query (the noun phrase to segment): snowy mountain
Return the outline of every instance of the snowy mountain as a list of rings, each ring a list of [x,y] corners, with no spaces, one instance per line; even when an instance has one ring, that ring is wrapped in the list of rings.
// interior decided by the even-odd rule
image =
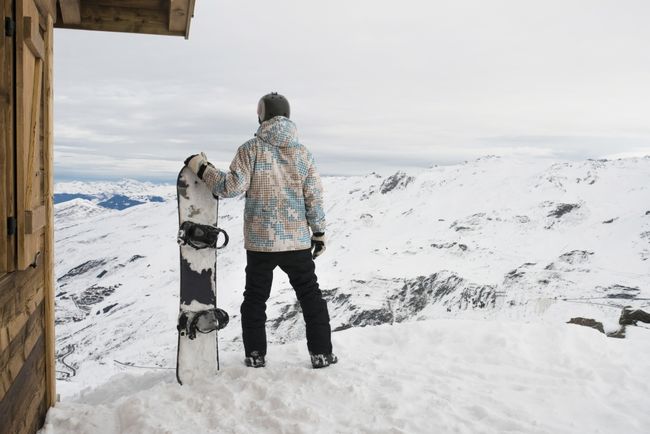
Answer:
[[[615,331],[622,306],[647,307],[650,303],[650,157],[610,161],[556,162],[488,157],[461,165],[437,167],[412,173],[399,172],[391,176],[324,177],[328,232],[327,252],[316,262],[319,281],[328,300],[335,336],[349,328],[441,319],[476,321],[486,319],[516,323],[533,322],[559,329],[580,327],[563,324],[575,317],[593,318],[603,323],[606,331]],[[139,369],[165,374],[175,364],[178,303],[178,257],[175,191],[173,186],[123,181],[119,183],[60,183],[55,188],[56,194],[80,196],[56,205],[57,348],[59,389],[64,398],[105,383],[112,374]],[[241,355],[239,310],[244,284],[245,255],[242,233],[243,199],[223,200],[220,205],[220,226],[230,234],[231,242],[218,256],[218,304],[231,314],[231,324],[220,333],[221,349],[230,365],[236,365]],[[286,277],[277,271],[268,310],[269,339],[276,344],[303,340],[304,328],[298,304]],[[116,195],[140,203],[118,210],[100,204]],[[650,336],[644,328],[633,336],[647,340]],[[591,329],[575,333],[599,334]]]
[[[112,183],[102,182],[75,182],[56,183],[53,199],[55,204],[81,199],[94,203],[103,208],[121,210],[148,202],[163,202],[173,197],[173,190],[169,185],[161,185],[125,179],[119,182]]]

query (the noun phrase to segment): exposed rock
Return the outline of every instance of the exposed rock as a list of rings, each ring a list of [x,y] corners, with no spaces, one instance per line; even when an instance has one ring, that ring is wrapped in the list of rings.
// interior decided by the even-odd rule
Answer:
[[[421,276],[407,281],[398,293],[390,297],[389,301],[393,309],[396,322],[401,322],[414,317],[429,305],[440,304],[450,309],[463,309],[494,307],[496,300],[495,287],[489,285],[481,286],[474,285],[452,273],[436,273],[426,277]]]
[[[525,272],[518,269],[513,269],[515,270],[512,270],[506,274],[506,279],[516,279],[524,276],[525,274]]]
[[[635,299],[640,292],[640,288],[635,287],[631,287],[617,284],[602,289],[607,292],[606,297],[612,299]]]
[[[563,254],[558,257],[563,262],[571,264],[579,264],[584,263],[588,261],[590,256],[594,255],[594,252],[590,251],[582,250],[574,250]]]
[[[432,242],[431,247],[439,249],[448,249],[452,248],[456,246],[462,251],[466,251],[468,250],[468,246],[464,244],[455,242],[448,242],[446,243],[433,243]]]
[[[71,269],[64,275],[57,279],[58,281],[62,281],[85,273],[96,268],[99,268],[107,263],[107,259],[99,259],[95,260],[89,260],[83,263],[78,266]]]
[[[604,330],[603,324],[593,319],[578,317],[569,320],[567,323],[580,325],[596,329],[608,337],[624,339],[625,337],[625,325],[623,325],[617,330],[613,332],[606,333]]]
[[[102,311],[103,313],[107,313],[113,308],[118,305],[118,303],[114,303],[114,304],[109,305],[103,308]]]
[[[640,309],[634,309],[627,307],[622,309],[621,315],[619,319],[619,324],[624,325],[636,325],[638,320],[645,323],[650,323],[650,314]]]
[[[633,309],[630,307],[626,307],[622,309],[619,321],[620,326],[619,329],[613,332],[606,333],[602,323],[592,319],[580,317],[572,318],[567,323],[580,325],[593,328],[599,331],[609,337],[616,338],[625,338],[626,334],[626,326],[631,325],[636,326],[638,321],[650,323],[650,313],[644,311],[640,309]]]
[[[407,176],[405,172],[399,171],[393,175],[385,179],[381,185],[380,190],[381,194],[385,194],[396,189],[403,189],[415,179],[411,176]]]
[[[602,323],[595,320],[581,317],[577,317],[575,318],[571,318],[567,323],[571,324],[575,324],[579,325],[593,328],[599,331],[604,334],[605,333],[604,328]]]
[[[559,218],[568,213],[569,213],[575,209],[581,208],[579,204],[571,204],[561,203],[556,206],[557,207],[546,216],[551,217]]]
[[[393,314],[387,306],[386,308],[363,310],[351,316],[349,322],[350,325],[356,327],[360,327],[378,325],[389,323],[393,323],[394,319]]]

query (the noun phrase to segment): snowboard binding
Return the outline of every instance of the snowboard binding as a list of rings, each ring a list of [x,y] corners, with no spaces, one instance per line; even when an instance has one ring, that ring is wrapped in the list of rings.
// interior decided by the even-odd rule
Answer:
[[[200,224],[189,221],[186,221],[181,224],[178,234],[177,241],[180,246],[188,245],[196,249],[200,249],[211,248],[220,249],[226,246],[229,241],[229,236],[223,229],[213,226]],[[223,234],[224,240],[220,246],[217,245],[219,234]]]
[[[181,336],[186,336],[191,340],[196,338],[196,333],[209,333],[215,330],[220,330],[226,327],[229,321],[229,315],[224,310],[217,308],[193,312],[189,311],[181,313],[178,319],[177,330]]]

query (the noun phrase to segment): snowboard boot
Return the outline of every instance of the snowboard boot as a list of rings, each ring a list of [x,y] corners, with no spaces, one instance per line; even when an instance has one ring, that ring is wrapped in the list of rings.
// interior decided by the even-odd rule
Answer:
[[[249,357],[248,355],[245,359],[245,363],[247,367],[259,368],[265,366],[265,356],[261,355],[258,351],[253,351]]]
[[[326,354],[318,354],[310,353],[311,360],[312,366],[315,369],[323,368],[329,366],[338,362],[338,358],[332,353]]]

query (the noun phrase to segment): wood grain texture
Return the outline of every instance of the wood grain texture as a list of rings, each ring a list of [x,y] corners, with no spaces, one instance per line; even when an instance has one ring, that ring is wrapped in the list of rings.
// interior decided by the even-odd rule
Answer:
[[[37,16],[34,17],[28,16],[24,18],[24,28],[25,32],[24,37],[24,41],[29,47],[33,54],[36,58],[41,59],[44,57],[44,42],[40,34],[39,29],[39,17]]]
[[[174,32],[184,32],[187,26],[187,22],[189,7],[190,0],[169,0],[169,31]]]
[[[53,17],[53,20],[56,20],[56,13],[57,9],[56,5],[58,0],[35,0],[35,3],[39,11],[41,16],[45,17],[49,16]]]
[[[11,386],[15,381],[19,374],[25,362],[31,353],[39,337],[43,336],[44,316],[44,304],[40,303],[15,336],[8,347],[3,350],[0,354],[0,366],[2,370],[3,381],[0,390],[0,400],[4,399],[5,394],[8,390],[7,386]],[[37,375],[45,379],[44,371]]]
[[[14,50],[12,39],[7,37],[0,37],[0,44],[0,222],[4,225],[8,218],[15,215],[14,200],[15,196],[14,169],[14,104],[13,89],[14,85],[13,70],[13,56]],[[15,244],[16,236],[9,236],[6,230],[0,230],[0,277],[14,270],[16,257]],[[2,2],[2,11],[4,17],[12,17],[11,2]]]
[[[132,33],[178,36],[186,36],[189,11],[185,10],[185,24],[181,26],[181,20],[174,18],[174,27],[179,30],[170,30],[170,20],[171,0],[125,0],[121,1],[99,0],[88,0],[80,3],[81,22],[77,24],[65,23],[60,15],[55,27],[60,28]],[[193,5],[193,0],[188,1]],[[177,15],[181,12],[177,10]]]
[[[53,108],[54,104],[53,95],[54,80],[53,73],[53,44],[54,38],[53,17],[48,15],[46,29],[46,68],[44,80],[45,108],[44,112],[45,118],[44,122],[45,128],[44,159],[45,187],[45,214],[46,226],[45,233],[43,270],[44,274],[45,321],[46,371],[47,395],[47,407],[54,406],[56,402],[56,366],[55,353],[56,349],[55,332],[55,288],[54,265],[54,220],[53,201],[54,187],[53,170],[54,122]]]
[[[40,171],[43,150],[42,146],[43,128],[41,117],[43,111],[42,82],[43,60],[36,57],[25,40],[33,31],[33,24],[40,16],[33,0],[19,0],[16,4],[17,23],[16,36],[16,109],[15,113],[16,127],[16,201],[17,235],[17,270],[24,270],[33,264],[37,265],[42,252],[41,233],[26,233],[26,212],[43,204],[42,191],[42,175]],[[25,20],[26,16],[33,19]]]
[[[44,422],[46,408],[45,403],[45,383],[43,375],[39,375],[45,368],[44,355],[45,351],[44,338],[39,336],[29,356],[23,364],[22,368],[0,402],[0,434],[11,434],[34,433],[36,429],[41,427]]]
[[[25,228],[26,234],[34,234],[41,230],[46,224],[46,205],[42,205],[32,210],[26,210],[25,223],[26,227]]]
[[[62,19],[65,24],[79,25],[81,23],[80,0],[59,0],[59,4],[60,6]]]
[[[12,288],[2,289],[3,293],[1,298],[0,311],[0,353],[6,349],[16,338],[22,328],[26,324],[38,305],[42,302],[44,295],[42,276],[36,269],[29,269],[33,271],[31,278],[25,281],[22,279],[8,279],[3,285],[12,285]],[[12,273],[24,275],[30,274],[30,271],[19,273]]]

